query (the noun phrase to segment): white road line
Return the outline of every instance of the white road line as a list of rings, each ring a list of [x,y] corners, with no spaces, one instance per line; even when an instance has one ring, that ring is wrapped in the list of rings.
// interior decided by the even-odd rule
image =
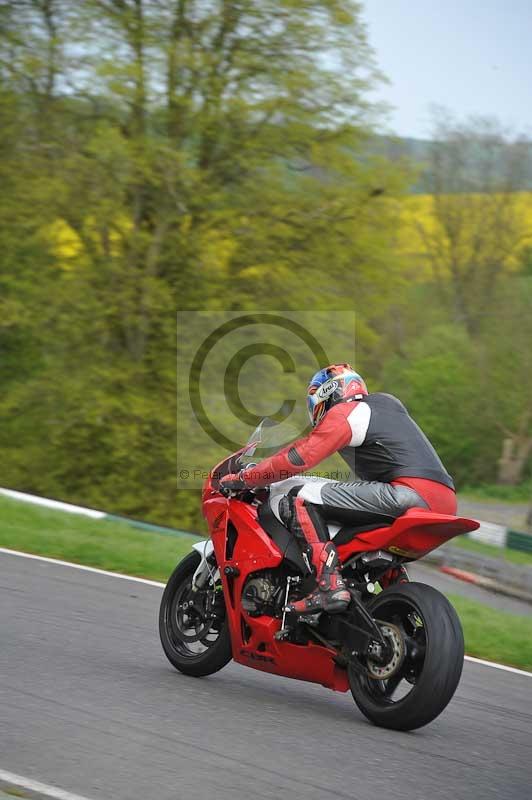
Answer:
[[[136,582],[158,587],[164,588],[166,584],[159,582],[134,576],[131,576],[75,563],[27,553],[0,547],[0,553],[4,553],[25,558],[41,561],[57,565],[74,568],[80,570],[117,578]]]
[[[46,557],[0,547],[0,553],[41,561],[57,565],[64,566],[116,578],[137,582],[162,588],[166,587],[164,583],[104,570],[61,560]],[[530,672],[506,665],[477,658],[466,655],[464,660],[477,664],[521,675],[532,677],[532,672]]]
[[[465,660],[478,664],[499,669],[521,675],[532,677],[532,672],[530,672],[513,667],[486,660],[473,657],[469,656],[465,656]]]
[[[58,800],[89,800],[89,798],[63,790],[59,788],[36,781],[26,777],[22,776],[0,769],[0,780],[5,782],[46,796]]]
[[[7,489],[0,488],[0,494],[16,500],[38,505],[57,510],[87,516],[96,519],[102,519],[107,516],[106,512],[101,511],[78,506],[71,504],[38,496]]]

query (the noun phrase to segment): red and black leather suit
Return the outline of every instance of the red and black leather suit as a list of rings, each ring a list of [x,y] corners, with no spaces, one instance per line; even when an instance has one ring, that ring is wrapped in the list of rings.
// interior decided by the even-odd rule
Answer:
[[[242,473],[241,477],[249,487],[265,486],[312,469],[337,451],[360,480],[346,481],[302,482],[300,490],[291,494],[292,530],[303,533],[308,543],[327,540],[328,536],[324,519],[357,525],[381,523],[387,524],[413,506],[421,507],[445,514],[456,514],[456,499],[453,482],[430,442],[399,400],[391,395],[382,393],[371,393],[361,399],[337,403],[326,414],[320,423],[307,435]]]

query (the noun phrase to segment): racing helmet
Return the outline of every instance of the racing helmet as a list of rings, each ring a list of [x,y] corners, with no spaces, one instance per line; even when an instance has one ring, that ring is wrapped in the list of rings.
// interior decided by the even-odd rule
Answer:
[[[313,427],[317,425],[335,404],[349,400],[357,400],[368,394],[366,384],[360,375],[347,363],[329,365],[316,373],[311,380],[307,392],[307,404],[310,420]]]

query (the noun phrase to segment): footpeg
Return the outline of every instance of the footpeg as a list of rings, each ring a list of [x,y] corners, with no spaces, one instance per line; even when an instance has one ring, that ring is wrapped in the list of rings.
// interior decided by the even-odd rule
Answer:
[[[274,634],[273,638],[278,641],[281,641],[287,639],[290,633],[291,629],[292,628],[284,627],[278,631]]]

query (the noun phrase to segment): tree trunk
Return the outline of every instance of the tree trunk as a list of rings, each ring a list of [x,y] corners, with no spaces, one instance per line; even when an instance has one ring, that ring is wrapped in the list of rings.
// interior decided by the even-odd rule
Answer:
[[[498,483],[506,485],[517,485],[522,479],[523,472],[529,456],[532,451],[532,437],[519,438],[518,436],[512,436],[504,439],[503,444],[502,454],[499,460]]]
[[[528,532],[532,534],[532,500],[528,511],[526,522]]]

